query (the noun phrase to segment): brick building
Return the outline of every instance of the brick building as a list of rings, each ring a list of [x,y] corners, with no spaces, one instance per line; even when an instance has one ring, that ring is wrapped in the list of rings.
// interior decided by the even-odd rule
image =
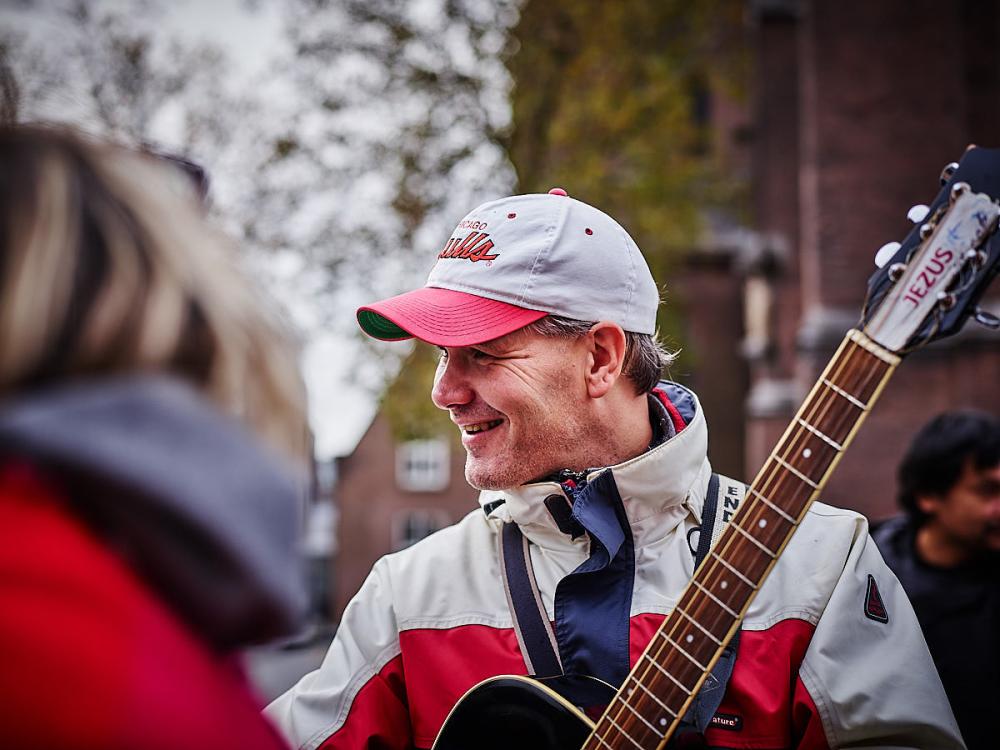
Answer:
[[[750,480],[763,463],[846,331],[857,323],[877,248],[908,233],[907,209],[935,197],[941,167],[959,158],[968,143],[1000,147],[1000,3],[969,0],[946,4],[908,1],[752,0],[747,3],[751,98],[744,118],[733,114],[731,101],[713,100],[712,125],[728,150],[728,167],[739,174],[748,158],[752,217],[746,226],[718,221],[675,279],[667,280],[686,318],[681,345],[691,353],[689,370],[673,374],[699,392],[710,424],[710,457],[718,470]],[[894,514],[894,470],[913,433],[937,411],[965,407],[1000,412],[1000,335],[971,323],[962,334],[913,353],[900,367],[824,491],[824,500],[879,518]],[[996,284],[983,306],[1000,311],[1000,284]]]
[[[337,496],[339,503],[337,531],[337,553],[332,590],[334,617],[338,619],[350,598],[354,595],[378,558],[383,555],[403,548],[432,532],[457,521],[477,506],[477,493],[464,480],[465,453],[452,434],[436,439],[398,442],[393,435],[387,418],[379,412],[351,455],[339,460]]]
[[[764,340],[749,348],[751,386],[746,402],[745,456],[748,476],[760,466],[849,326],[856,324],[876,249],[887,241],[902,239],[910,227],[904,216],[911,205],[930,201],[939,189],[938,176],[944,164],[958,159],[968,143],[1000,146],[1000,48],[994,43],[1000,30],[1000,3],[969,0],[946,4],[924,1],[755,0],[750,5],[756,65],[754,80],[753,197],[758,238],[772,249],[745,279],[744,290],[762,287],[770,306]],[[1000,335],[971,324],[961,336],[935,344],[910,356],[899,369],[824,492],[825,500],[880,518],[894,513],[894,470],[914,431],[937,411],[963,406],[1000,411]],[[996,284],[988,305],[998,305]]]

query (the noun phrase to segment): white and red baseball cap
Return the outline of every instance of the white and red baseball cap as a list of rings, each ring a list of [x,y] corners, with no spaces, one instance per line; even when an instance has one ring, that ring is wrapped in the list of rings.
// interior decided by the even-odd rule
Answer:
[[[401,340],[413,337],[441,347],[471,346],[503,336],[550,314],[582,321],[610,321],[633,333],[653,334],[660,295],[648,267],[635,242],[619,224],[603,212],[570,197],[561,189],[555,188],[548,193],[514,196],[482,204],[467,215],[458,225],[438,257],[424,287],[359,308],[356,315],[361,328],[372,337],[384,340]]]

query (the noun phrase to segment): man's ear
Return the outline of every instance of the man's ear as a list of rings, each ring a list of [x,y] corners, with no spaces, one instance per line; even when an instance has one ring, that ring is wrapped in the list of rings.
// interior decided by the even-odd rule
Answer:
[[[587,343],[589,347],[587,369],[585,374],[588,393],[592,398],[601,398],[609,392],[622,373],[626,347],[626,337],[622,328],[614,323],[602,321],[595,324],[590,330],[587,337]]]
[[[922,513],[929,517],[935,516],[938,512],[944,499],[936,495],[918,495],[916,498],[916,506]]]

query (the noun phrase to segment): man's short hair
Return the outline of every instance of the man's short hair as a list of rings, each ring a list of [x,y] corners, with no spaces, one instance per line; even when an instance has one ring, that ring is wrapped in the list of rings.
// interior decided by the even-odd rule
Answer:
[[[914,438],[898,468],[898,502],[914,521],[921,524],[927,516],[919,509],[917,499],[922,496],[943,496],[957,483],[967,461],[971,459],[975,468],[981,470],[1000,464],[1000,420],[988,413],[972,411],[957,411],[940,414],[925,425]]]
[[[676,352],[671,352],[660,342],[655,334],[640,334],[626,331],[626,350],[623,365],[623,374],[633,385],[638,395],[651,392],[662,377],[664,369],[670,366],[676,357]],[[523,330],[545,336],[576,338],[585,335],[596,323],[549,315],[526,326]]]

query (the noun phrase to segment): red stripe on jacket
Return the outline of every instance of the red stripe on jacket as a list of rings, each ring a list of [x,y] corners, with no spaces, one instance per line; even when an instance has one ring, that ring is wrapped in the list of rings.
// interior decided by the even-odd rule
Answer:
[[[513,630],[477,625],[466,625],[448,629],[413,629],[400,633],[401,652],[362,688],[353,703],[345,725],[322,745],[322,749],[367,747],[376,748],[430,747],[452,706],[472,687],[487,678],[502,674],[527,674]],[[763,631],[743,631],[736,666],[719,712],[740,717],[742,728],[738,731],[710,728],[706,734],[710,745],[719,747],[768,749],[789,747],[824,750],[828,747],[815,705],[796,675],[814,629],[806,621],[789,619]],[[633,666],[664,617],[656,613],[631,618],[630,657]]]
[[[390,661],[365,685],[354,699],[345,724],[321,745],[322,750],[365,748],[391,748],[430,747],[451,709],[469,688],[488,678],[501,674],[525,675],[527,671],[512,628],[502,629],[481,625],[467,625],[449,629],[413,629],[400,632],[401,654]]]
[[[320,745],[320,750],[355,750],[359,748],[381,749],[400,748],[412,748],[413,744],[402,659],[400,654],[391,660],[365,684],[353,701],[345,724]]]
[[[527,669],[513,630],[509,628],[503,629],[480,625],[468,625],[446,630],[426,629],[407,630],[400,634],[403,660],[408,672],[407,686],[414,726],[414,738],[418,747],[430,747],[451,708],[469,688],[490,677],[503,674],[526,675]]]
[[[826,750],[828,746],[816,707],[797,675],[815,628],[807,621],[788,618],[765,630],[745,630],[741,632],[736,664],[718,713],[738,717],[741,728],[737,731],[710,727],[705,734],[711,747],[768,749],[792,747],[811,750]],[[665,617],[650,614],[632,617],[630,656],[633,666]]]

